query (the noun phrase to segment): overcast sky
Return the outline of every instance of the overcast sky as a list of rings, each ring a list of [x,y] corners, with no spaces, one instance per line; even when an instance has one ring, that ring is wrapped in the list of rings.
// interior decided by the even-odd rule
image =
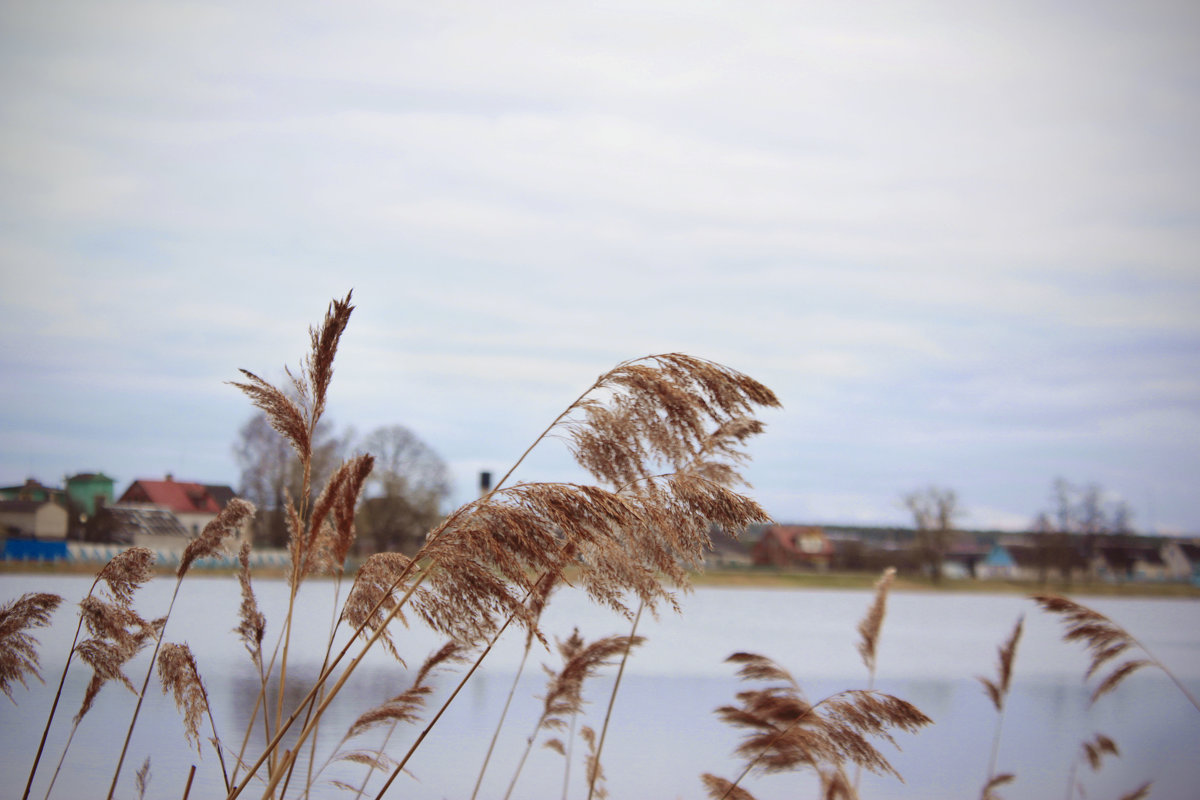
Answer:
[[[329,300],[353,288],[358,308],[343,340],[328,414],[339,428],[407,424],[452,465],[457,502],[470,498],[479,469],[503,470],[596,375],[628,357],[677,350],[723,362],[769,384],[784,402],[753,447],[752,492],[779,521],[907,523],[901,495],[932,483],[958,490],[969,526],[1021,527],[1047,506],[1054,478],[1099,485],[1130,504],[1139,530],[1200,532],[1200,11],[1195,2],[687,2],[189,3],[57,2],[0,4],[0,485],[102,469],[123,489],[135,478],[163,476],[237,484],[232,442],[252,408],[227,382],[241,366],[273,379],[299,360]],[[529,480],[579,477],[554,441],[518,476]]]

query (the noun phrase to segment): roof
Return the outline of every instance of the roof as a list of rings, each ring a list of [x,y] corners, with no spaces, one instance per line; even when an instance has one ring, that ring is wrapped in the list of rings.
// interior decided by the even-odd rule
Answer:
[[[83,472],[66,478],[67,484],[78,481],[82,482],[99,481],[113,482],[112,478],[102,473]]]
[[[130,504],[118,504],[102,508],[96,516],[103,519],[102,526],[106,529],[107,537],[110,541],[122,543],[133,543],[135,534],[146,534],[154,536],[170,536],[187,537],[191,535],[171,511],[153,506]]]
[[[232,488],[222,486],[209,486],[199,483],[170,480],[156,480],[138,479],[123,493],[117,502],[148,503],[163,506],[176,513],[218,513],[233,496]]]
[[[34,513],[46,505],[53,505],[57,506],[58,504],[48,500],[0,500],[0,512],[17,513]]]

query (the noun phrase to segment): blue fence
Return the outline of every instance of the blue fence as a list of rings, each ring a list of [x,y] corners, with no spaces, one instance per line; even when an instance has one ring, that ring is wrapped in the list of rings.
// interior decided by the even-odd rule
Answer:
[[[30,539],[20,539],[10,538],[3,541],[2,558],[10,560],[32,560],[43,561],[66,560],[69,556],[66,540],[48,541]]]

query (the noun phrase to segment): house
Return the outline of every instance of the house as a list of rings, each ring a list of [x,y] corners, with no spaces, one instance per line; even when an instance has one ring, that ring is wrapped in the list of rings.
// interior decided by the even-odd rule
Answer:
[[[169,473],[164,480],[139,479],[134,481],[116,502],[123,504],[155,505],[170,510],[193,536],[199,534],[207,524],[213,520],[235,494],[229,486],[211,485],[175,480]]]
[[[1163,559],[1167,579],[1186,581],[1200,586],[1200,545],[1194,542],[1167,540],[1160,551]]]
[[[55,502],[65,507],[64,491],[56,487],[49,487],[42,484],[36,478],[27,478],[24,484],[6,487],[0,487],[0,500],[17,500],[51,502]]]
[[[1026,580],[1037,580],[1040,576],[1039,564],[1035,547],[1025,542],[996,542],[981,562],[977,562],[975,567],[977,577],[985,579]]]
[[[773,525],[765,528],[761,539],[754,545],[751,554],[753,564],[759,566],[790,567],[803,567],[823,570],[828,568],[834,554],[834,545],[819,526]]]
[[[55,540],[65,539],[68,526],[68,512],[64,507],[55,502],[43,500],[0,500],[0,531],[8,538]]]
[[[173,513],[190,537],[195,537],[213,520],[236,494],[229,486],[177,481],[169,474],[162,480],[137,479],[131,484],[117,501],[117,505],[155,506]],[[230,547],[234,550],[250,537],[252,520],[247,520]]]
[[[94,541],[144,547],[160,552],[182,552],[194,537],[173,512],[159,506],[144,504],[118,503],[100,509],[89,524],[89,537]]]
[[[1160,581],[1166,579],[1168,575],[1167,567],[1159,548],[1142,544],[1110,544],[1098,547],[1093,562],[1093,571],[1101,579],[1117,581],[1131,580],[1146,581]]]

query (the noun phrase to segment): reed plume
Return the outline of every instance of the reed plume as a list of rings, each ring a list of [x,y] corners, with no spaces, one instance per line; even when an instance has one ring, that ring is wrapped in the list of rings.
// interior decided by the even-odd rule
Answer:
[[[1038,594],[1031,597],[1046,612],[1057,615],[1065,628],[1064,642],[1081,642],[1092,658],[1084,677],[1086,681],[1099,674],[1104,666],[1123,653],[1140,651],[1144,657],[1129,658],[1114,666],[1098,682],[1091,695],[1091,704],[1115,689],[1125,679],[1144,666],[1154,666],[1163,671],[1196,709],[1200,712],[1200,702],[1172,672],[1140,642],[1123,628],[1104,615],[1065,597],[1048,594]]]
[[[239,562],[240,566],[238,577],[242,600],[239,609],[239,624],[234,630],[239,636],[253,662],[262,670],[262,644],[266,628],[266,617],[259,609],[251,582],[250,561],[251,544],[244,542],[239,551]]]
[[[679,354],[661,354],[623,363],[603,375],[540,434],[489,495],[454,512],[427,537],[426,544],[411,562],[375,560],[353,589],[343,619],[357,623],[353,637],[365,638],[360,653],[346,666],[299,735],[299,743],[307,739],[318,718],[375,641],[391,642],[388,625],[408,607],[430,627],[461,643],[491,642],[513,621],[544,642],[528,599],[545,576],[561,575],[567,569],[592,598],[633,617],[623,598],[630,593],[652,610],[660,600],[675,606],[668,585],[688,585],[687,567],[698,567],[709,544],[708,531],[713,522],[734,531],[768,518],[757,504],[732,489],[745,442],[763,428],[750,414],[757,406],[778,407],[776,396],[756,381],[715,363]],[[312,397],[327,388],[318,360],[328,367],[351,306],[333,303],[321,333],[312,335],[313,352],[300,375],[290,374],[294,399],[248,372],[240,387],[292,443],[303,463],[308,457],[314,415],[324,407]],[[557,483],[503,485],[532,448],[551,435],[565,436],[578,461],[608,488]],[[316,535],[311,521],[293,507],[288,511],[292,529],[294,582],[303,577]],[[346,650],[336,656],[302,704],[313,703]],[[281,720],[282,705],[269,752],[298,715]],[[268,793],[278,784],[281,766],[272,764]],[[249,775],[231,795],[243,791]],[[283,673],[287,665],[286,626]]]
[[[880,633],[886,612],[887,597],[896,573],[894,568],[888,567],[875,584],[875,595],[871,606],[857,628],[861,638],[857,647],[869,674],[869,688],[873,688],[876,671],[876,651]]]
[[[26,687],[26,677],[31,676],[43,683],[40,673],[36,639],[28,632],[34,628],[48,626],[51,615],[62,601],[60,596],[48,593],[26,593],[16,600],[0,606],[0,689],[15,703],[12,687],[15,681]]]
[[[876,583],[873,601],[866,614],[857,627],[860,638],[858,650],[868,671],[867,690],[874,689],[876,674],[876,650],[886,611],[887,598],[897,570],[889,566],[883,573]],[[861,777],[861,767],[855,766],[854,788],[857,792]],[[837,787],[831,787],[831,791],[836,791]]]
[[[208,694],[198,670],[194,656],[187,644],[165,643],[158,654],[158,671],[163,693],[171,692],[177,707],[184,715],[185,737],[195,746],[197,753],[201,753],[200,726],[205,716],[209,719],[211,733],[210,742],[218,756],[226,789],[230,789],[230,779],[225,763],[222,746],[213,717]]]
[[[151,761],[150,756],[147,756],[141,767],[135,772],[135,787],[139,800],[144,800],[149,787],[151,774],[150,771],[150,765]]]
[[[996,789],[1014,780],[1015,776],[1009,773],[997,774],[996,767],[1008,695],[1010,690],[1014,664],[1018,645],[1023,629],[1023,616],[1018,619],[1008,639],[998,648],[997,669],[997,676],[995,680],[977,676],[997,712],[997,719],[989,761],[988,773],[981,794],[982,800],[997,800]]]
[[[827,792],[852,798],[858,796],[844,773],[846,764],[854,763],[874,773],[901,777],[869,739],[878,738],[895,745],[892,729],[913,733],[932,721],[910,703],[880,692],[865,690],[846,690],[810,705],[794,678],[773,660],[757,654],[735,653],[726,660],[739,665],[738,673],[741,680],[771,682],[765,688],[740,691],[736,696],[740,704],[721,706],[716,712],[726,723],[749,731],[735,752],[747,762],[739,777],[731,782],[709,775],[701,776],[712,798],[729,798],[751,771],[770,773],[810,768],[816,770]]]
[[[236,534],[242,524],[254,514],[254,506],[245,500],[234,498],[208,523],[198,536],[190,542],[185,549],[176,572],[176,582],[168,608],[160,624],[156,625],[154,649],[142,683],[120,755],[117,762],[107,797],[111,800],[114,795],[129,745],[162,643],[162,637],[174,607],[183,579],[196,560],[213,556],[223,552],[227,538]]]
[[[102,583],[116,606],[129,608],[135,591],[151,577],[154,558],[153,552],[143,547],[131,547],[114,556],[97,574],[84,601],[88,600]],[[79,651],[80,639],[88,614],[84,607],[62,670],[60,679],[27,780],[22,799],[28,798],[62,694],[67,674],[74,657]],[[123,658],[116,652],[102,653],[96,652],[90,662],[95,672],[86,691],[83,706],[76,716],[72,733],[63,752],[64,757],[79,721],[89,708],[100,687],[107,678],[97,680],[101,670],[112,677],[112,670],[108,667],[113,663],[123,664],[133,652]],[[101,649],[109,645],[102,645],[97,641],[85,648],[85,652],[93,647]]]
[[[397,763],[387,755],[386,748],[397,726],[419,722],[429,696],[433,693],[432,677],[438,672],[464,660],[468,652],[466,646],[454,641],[448,641],[427,657],[418,670],[411,685],[401,693],[360,715],[349,727],[332,759],[362,764],[368,768],[358,788],[338,781],[334,784],[354,791],[361,796],[372,773],[377,769],[389,769]],[[378,728],[386,728],[384,739],[378,747],[372,750],[359,749],[346,751],[341,747],[353,739]]]
[[[644,641],[643,637],[610,636],[585,644],[576,631],[573,636],[557,646],[564,663],[558,672],[543,667],[548,676],[548,685],[543,700],[542,712],[526,742],[526,746],[518,763],[504,800],[511,796],[527,758],[539,733],[565,729],[568,719],[582,712],[584,703],[582,692],[585,681],[601,669],[612,664],[612,659],[627,652],[629,648],[639,645]]]

